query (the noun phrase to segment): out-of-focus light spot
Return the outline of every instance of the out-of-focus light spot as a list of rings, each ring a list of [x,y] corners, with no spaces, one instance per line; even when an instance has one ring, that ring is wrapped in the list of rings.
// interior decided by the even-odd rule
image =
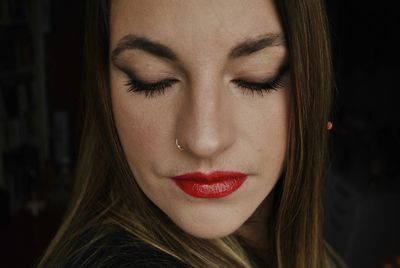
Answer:
[[[333,123],[330,121],[328,121],[327,126],[327,130],[332,130],[333,128]]]

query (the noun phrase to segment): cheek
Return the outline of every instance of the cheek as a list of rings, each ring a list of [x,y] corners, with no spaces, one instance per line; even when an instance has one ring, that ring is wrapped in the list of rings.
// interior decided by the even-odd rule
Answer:
[[[157,161],[157,156],[163,155],[162,149],[165,148],[165,142],[166,138],[162,136],[160,129],[164,129],[168,126],[163,124],[169,120],[161,120],[166,118],[162,116],[157,111],[150,111],[140,106],[140,103],[136,103],[133,98],[124,92],[120,94],[116,89],[112,94],[112,103],[115,122],[118,134],[128,162],[131,167],[134,174],[137,172],[141,173],[141,170],[147,168]]]
[[[287,144],[288,127],[289,111],[289,107],[286,96],[282,98],[273,105],[270,110],[268,116],[268,120],[265,120],[262,126],[265,134],[265,138],[261,141],[266,145],[262,148],[260,153],[269,158],[273,162],[281,164],[284,160],[286,152]]]
[[[245,125],[248,127],[242,129],[247,133],[241,133],[240,136],[247,137],[249,145],[256,155],[253,155],[254,159],[259,159],[260,165],[269,165],[269,170],[275,166],[279,168],[285,157],[287,144],[289,109],[287,90],[283,89],[282,90],[265,97],[266,98],[262,104],[255,107],[251,107],[247,117],[242,119],[241,125]]]
[[[281,103],[272,109],[268,112],[270,113],[267,120],[265,120],[261,126],[265,135],[262,136],[261,144],[265,144],[264,150],[270,151],[270,155],[273,156],[275,155],[280,158],[282,154],[286,151],[287,142],[288,120],[288,111],[286,103]]]
[[[282,91],[271,97],[271,101],[260,107],[259,116],[256,117],[251,125],[253,126],[251,133],[251,145],[254,149],[252,156],[256,163],[258,172],[258,179],[254,180],[252,186],[254,196],[258,197],[258,201],[262,200],[269,195],[276,184],[285,167],[285,162],[287,146],[289,109],[286,94],[280,94],[286,91]]]

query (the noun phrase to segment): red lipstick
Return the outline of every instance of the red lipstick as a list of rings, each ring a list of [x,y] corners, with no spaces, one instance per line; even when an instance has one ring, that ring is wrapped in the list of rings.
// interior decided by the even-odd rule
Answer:
[[[201,198],[221,198],[229,195],[237,190],[243,183],[247,179],[247,175],[243,173],[237,172],[228,172],[216,171],[209,174],[208,175],[200,172],[189,173],[177,176],[171,178],[177,185],[178,187],[186,193],[194,197]]]

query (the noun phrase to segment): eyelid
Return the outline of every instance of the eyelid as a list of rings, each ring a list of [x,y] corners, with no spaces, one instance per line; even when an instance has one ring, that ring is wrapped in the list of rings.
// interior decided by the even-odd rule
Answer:
[[[123,71],[124,73],[129,79],[137,81],[143,84],[155,84],[161,82],[165,80],[167,80],[170,78],[160,79],[152,79],[148,80],[141,77],[133,70],[128,70],[130,71]]]
[[[269,83],[277,79],[278,78],[284,76],[279,74],[277,75],[267,76],[269,77],[261,79],[257,79],[242,77],[236,78],[231,81],[241,81],[252,84],[257,84],[259,85]]]
[[[160,84],[172,84],[180,80],[170,78],[154,81],[146,81],[138,79],[128,78],[132,81],[143,86],[148,87],[156,86]]]
[[[256,82],[250,81],[253,79],[241,79],[241,78],[232,80],[236,85],[236,86],[242,90],[244,94],[250,93],[254,96],[255,93],[263,97],[263,94],[273,90],[278,90],[279,88],[284,87],[284,78],[287,73],[290,69],[289,66],[289,62],[285,62],[279,69],[278,73],[274,76],[270,78],[265,79],[260,82]],[[132,91],[138,93],[143,94],[147,97],[152,97],[156,94],[164,94],[166,90],[180,80],[173,78],[168,78],[155,81],[146,81],[143,79],[138,78],[135,72],[131,71],[129,72],[123,72],[127,75],[128,79],[125,85],[128,87],[128,91]]]
[[[271,83],[277,80],[282,80],[284,77],[288,72],[290,70],[288,61],[287,63],[286,61],[279,69],[277,73],[273,75],[271,75],[267,78],[262,79],[264,80],[258,81],[257,80],[257,79],[246,78],[244,77],[234,79],[233,81],[242,81],[250,84],[259,85]]]

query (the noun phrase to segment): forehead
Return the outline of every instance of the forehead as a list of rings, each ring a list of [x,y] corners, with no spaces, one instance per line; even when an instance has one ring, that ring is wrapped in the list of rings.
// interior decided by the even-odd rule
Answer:
[[[217,50],[227,50],[234,44],[241,40],[269,33],[281,33],[282,29],[276,8],[272,0],[146,0],[111,0],[110,30],[110,46],[115,47],[119,40],[129,34],[133,34],[150,37],[166,44],[184,55],[185,51],[192,54],[200,50],[204,55],[209,51],[211,56]]]

